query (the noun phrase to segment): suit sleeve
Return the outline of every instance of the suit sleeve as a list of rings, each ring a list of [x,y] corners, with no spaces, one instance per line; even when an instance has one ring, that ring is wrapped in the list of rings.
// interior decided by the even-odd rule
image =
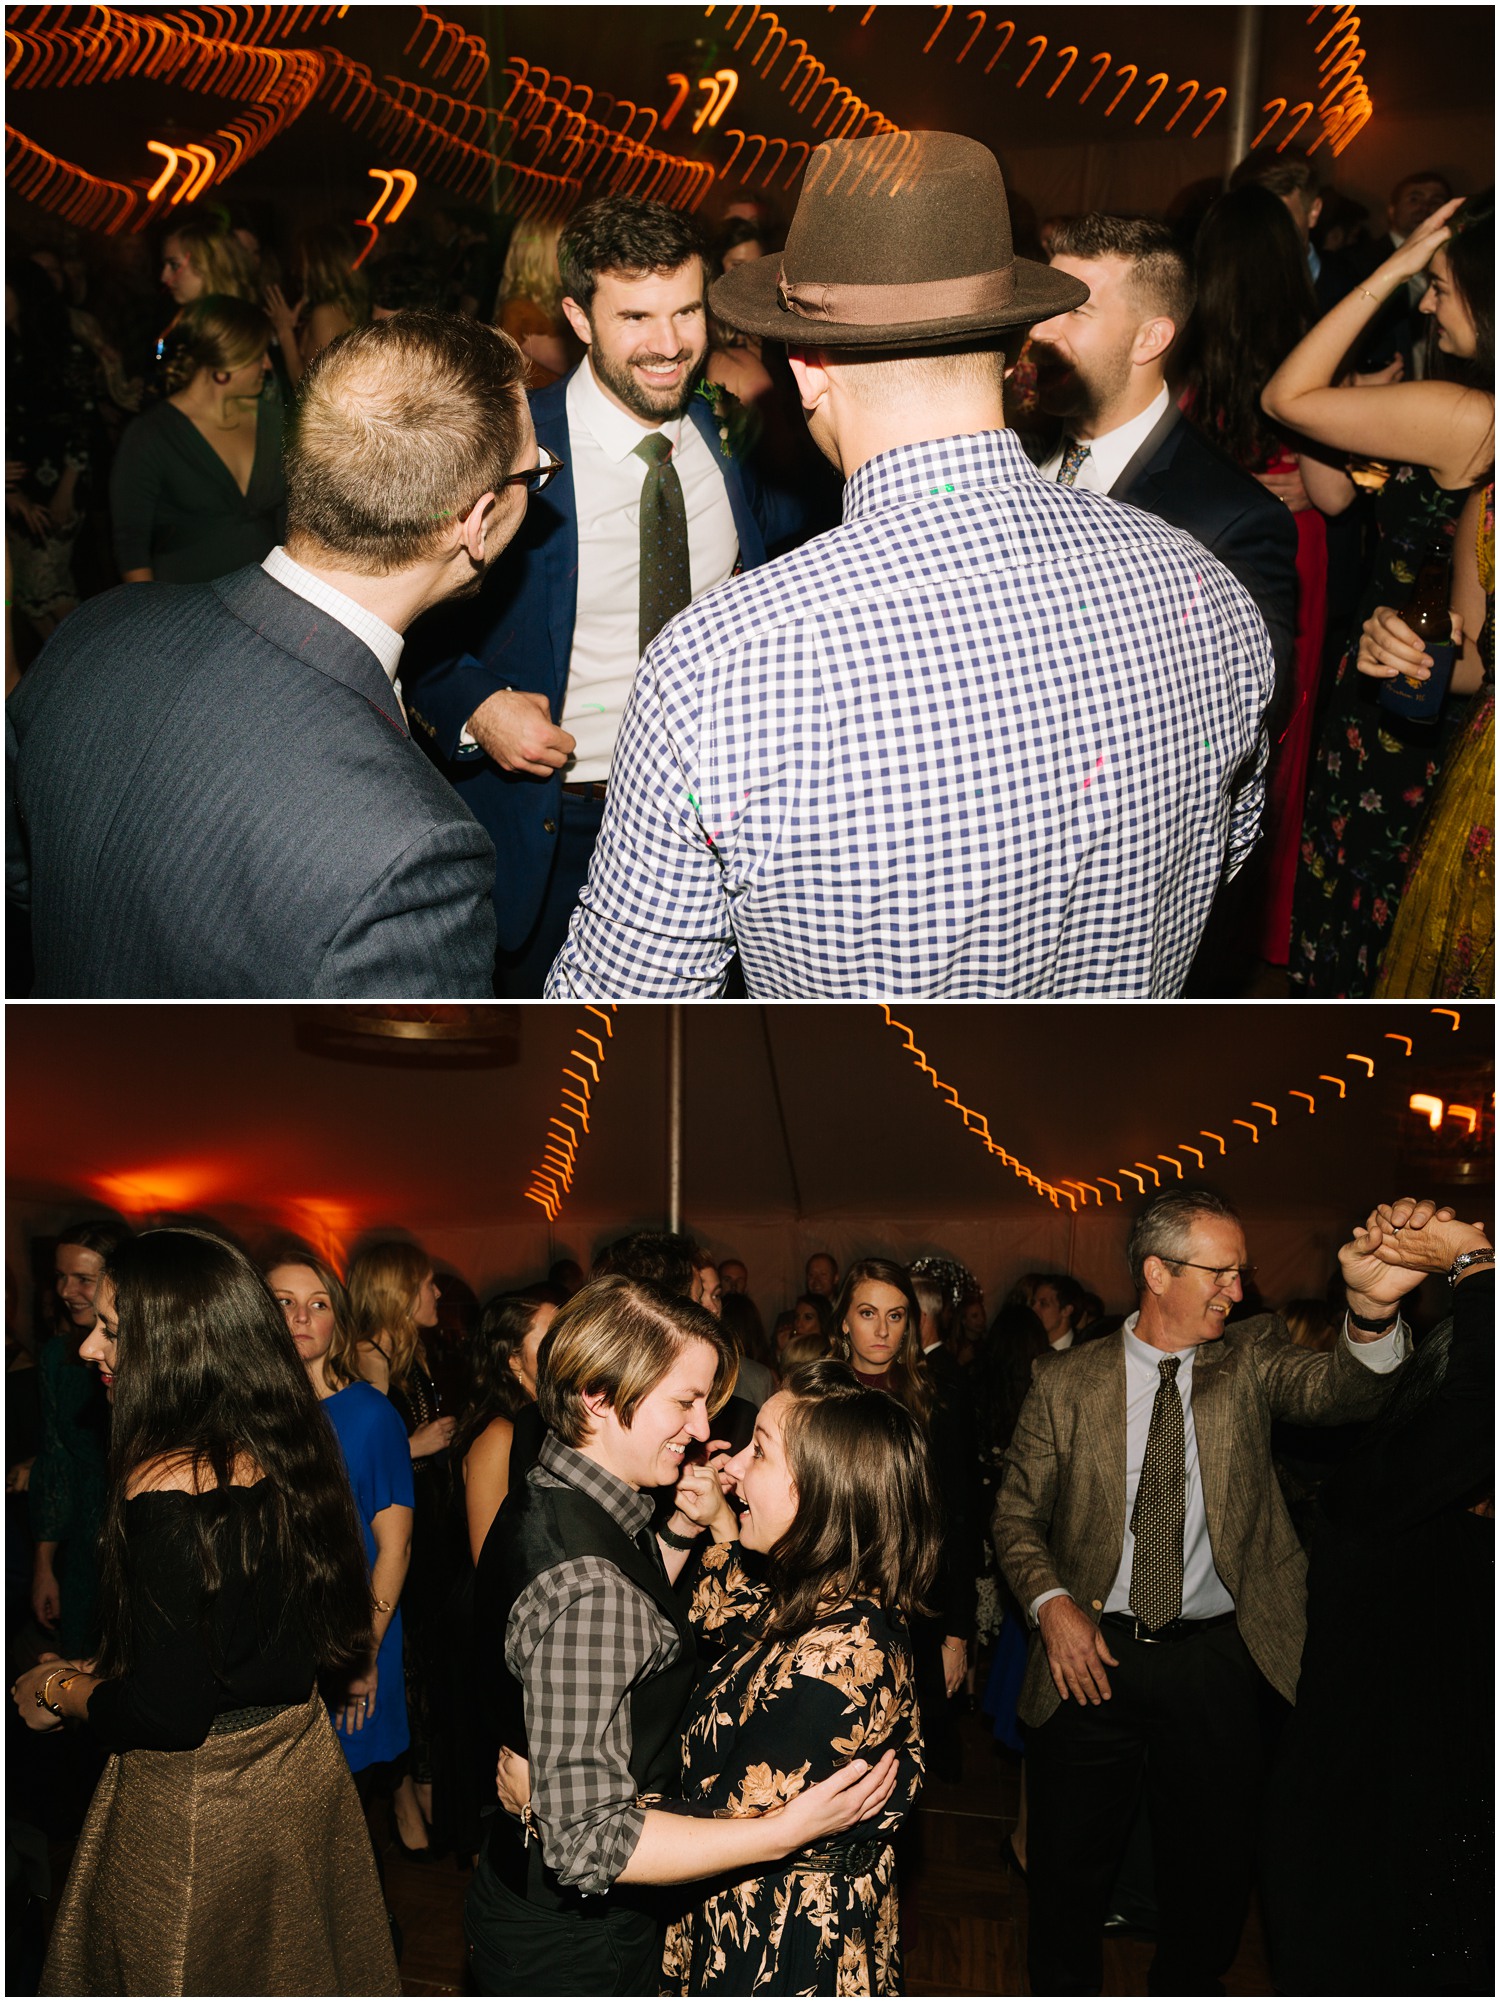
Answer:
[[[353,909],[328,948],[313,989],[314,998],[492,998],[496,931],[493,903],[494,849],[478,823],[444,824],[420,838],[398,857]]]
[[[1356,1422],[1374,1416],[1395,1382],[1395,1374],[1376,1374],[1357,1359],[1342,1333],[1330,1352],[1305,1351],[1290,1341],[1284,1324],[1278,1320],[1265,1340],[1263,1381],[1273,1417],[1301,1424],[1334,1424]]]
[[[1296,568],[1298,536],[1291,510],[1277,504],[1269,506],[1248,506],[1231,518],[1214,540],[1213,553],[1245,587],[1255,601],[1269,633],[1275,666],[1275,683],[1266,717],[1269,730],[1275,731],[1289,699],[1294,677],[1298,595]]]
[[[1028,1608],[1044,1593],[1070,1587],[1056,1572],[1047,1541],[1058,1491],[1059,1456],[1051,1407],[1035,1375],[1018,1416],[993,1517],[993,1536],[997,1559],[1018,1601]]]
[[[713,998],[720,993],[735,946],[722,867],[699,815],[693,725],[697,701],[693,675],[661,637],[647,651],[636,677],[615,750],[603,821],[580,900],[544,990],[547,998]]]

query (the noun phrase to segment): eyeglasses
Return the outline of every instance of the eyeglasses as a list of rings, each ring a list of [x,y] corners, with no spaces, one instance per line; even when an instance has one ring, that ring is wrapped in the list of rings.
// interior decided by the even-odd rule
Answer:
[[[496,484],[501,487],[513,484],[524,485],[529,496],[542,492],[557,473],[564,469],[566,463],[545,446],[538,444],[539,462],[537,467],[506,476]]]
[[[1227,1288],[1236,1278],[1245,1283],[1253,1279],[1256,1269],[1253,1265],[1213,1268],[1191,1261],[1163,1257],[1162,1262],[1170,1267],[1182,1267],[1210,1272],[1218,1286]]]

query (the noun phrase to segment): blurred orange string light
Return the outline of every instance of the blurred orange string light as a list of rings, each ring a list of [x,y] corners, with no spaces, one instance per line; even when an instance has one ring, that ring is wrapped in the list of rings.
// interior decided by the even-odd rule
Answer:
[[[591,1006],[585,1011],[604,1031],[603,1039],[592,1026],[580,1026],[575,1032],[575,1041],[590,1043],[598,1053],[597,1061],[578,1049],[569,1048],[569,1057],[586,1065],[593,1075],[591,1080],[565,1062],[561,1074],[564,1079],[572,1079],[577,1086],[559,1085],[559,1110],[549,1118],[539,1165],[533,1169],[523,1196],[544,1208],[551,1223],[555,1223],[572,1185],[579,1145],[578,1128],[587,1136],[590,1129],[588,1116],[592,1090],[599,1084],[606,1053],[606,1040],[613,1041],[615,1006],[606,1009]]]

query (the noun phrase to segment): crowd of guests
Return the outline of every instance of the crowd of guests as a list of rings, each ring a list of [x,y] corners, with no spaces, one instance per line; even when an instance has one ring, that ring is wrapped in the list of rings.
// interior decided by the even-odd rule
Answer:
[[[157,708],[162,654],[244,655],[219,610],[101,607],[49,650],[61,699],[23,689],[12,897],[31,906],[37,992],[583,994],[1486,994],[1492,992],[1493,205],[1420,168],[1391,190],[1384,235],[1362,230],[1295,148],[1249,154],[1210,201],[1191,190],[1165,216],[1052,216],[1033,241],[988,152],[953,135],[929,134],[895,201],[846,214],[813,174],[788,227],[757,201],[731,203],[714,226],[623,196],[509,234],[444,210],[368,263],[343,227],[309,227],[284,252],[222,210],[173,219],[152,304],[137,240],[11,245],[7,260],[7,542],[13,598],[8,687],[83,600],[110,584],[245,579],[232,603],[263,637],[291,592],[354,636],[364,664],[316,662],[427,752],[444,785],[425,810],[450,825],[441,858],[379,849],[392,809],[345,793],[346,720],[245,676],[244,702],[315,738],[306,771],[278,762],[286,792],[316,789],[377,859],[336,881],[329,842],[286,836],[282,783],[242,773],[227,741],[216,859],[180,796],[202,732],[154,738],[146,758],[100,717],[135,794],[177,798],[146,846],[116,817],[100,821],[107,866],[75,882],[54,819],[74,830],[82,656],[105,656],[122,704]],[[1452,676],[1440,701],[1420,704],[1439,661],[1400,615],[1429,559],[1451,560]],[[287,929],[320,943],[311,965],[272,926],[242,960],[227,941],[270,868]],[[966,269],[996,274],[968,303],[933,262],[939,212],[964,217]],[[133,906],[132,943],[72,955],[58,939],[91,931],[90,895]],[[400,853],[413,877],[369,948],[361,899]],[[911,296],[886,324],[859,292],[897,271]],[[503,330],[506,364],[441,331],[456,321]],[[168,916],[192,898],[224,919],[174,942]],[[112,803],[109,751],[88,760],[102,815]],[[247,868],[265,818],[284,846]],[[1122,830],[1115,773],[1130,774],[1132,814]],[[141,633],[140,689],[123,671]]]
[[[1153,1199],[1126,1247],[1135,1310],[1116,1316],[1066,1272],[1024,1273],[992,1317],[972,1276],[953,1260],[810,1257],[802,1295],[766,1328],[745,1265],[676,1234],[638,1232],[485,1304],[408,1238],[363,1245],[342,1272],[304,1242],[270,1242],[256,1261],[216,1230],[80,1219],[57,1240],[48,1334],[8,1354],[8,1635],[14,1696],[9,1809],[12,1993],[398,1993],[401,1933],[384,1900],[380,1817],[401,1854],[473,1863],[464,1924],[472,1988],[495,1993],[900,1993],[900,1881],[922,1785],[958,1774],[954,1710],[981,1697],[999,1738],[1024,1754],[1025,1806],[1008,1854],[1028,1889],[1031,1992],[1098,1993],[1102,1929],[1124,1902],[1157,1939],[1152,1992],[1221,1993],[1258,1873],[1276,1985],[1292,1993],[1491,1993],[1493,1247],[1487,1232],[1428,1202],[1381,1203],[1353,1233],[1325,1298],[1263,1312],[1241,1220],[1222,1194],[1198,1188]],[[1415,1345],[1403,1304],[1429,1272],[1448,1275],[1453,1311]],[[75,1845],[65,1884],[47,1886],[48,1843]],[[1437,1670],[1442,1705],[1389,1702]],[[1394,1603],[1431,1605],[1441,1626],[1399,1618]]]

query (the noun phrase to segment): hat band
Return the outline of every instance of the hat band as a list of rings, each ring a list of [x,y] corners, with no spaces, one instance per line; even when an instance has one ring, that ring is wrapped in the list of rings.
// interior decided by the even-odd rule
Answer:
[[[778,276],[778,290],[783,307],[800,318],[844,325],[888,328],[961,318],[1008,309],[1015,295],[1014,267],[956,278],[901,285],[788,281],[783,266]]]

